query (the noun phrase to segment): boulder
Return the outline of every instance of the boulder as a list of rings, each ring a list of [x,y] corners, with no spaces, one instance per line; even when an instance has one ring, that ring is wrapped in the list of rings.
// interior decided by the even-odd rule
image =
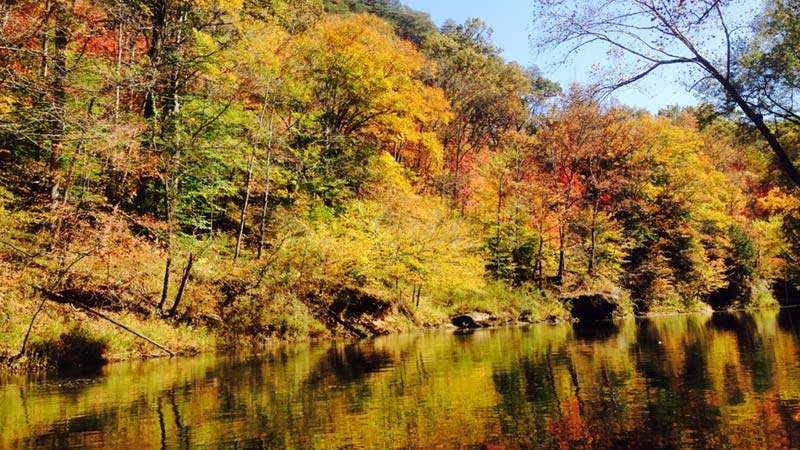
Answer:
[[[457,316],[456,316],[451,319],[452,324],[460,328],[475,328],[488,327],[494,325],[496,322],[496,318],[485,313],[477,312],[473,312]]]

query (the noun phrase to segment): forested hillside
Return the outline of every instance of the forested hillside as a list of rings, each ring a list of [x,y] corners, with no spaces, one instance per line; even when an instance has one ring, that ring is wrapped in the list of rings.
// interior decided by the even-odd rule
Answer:
[[[670,109],[655,115],[598,96],[587,86],[557,86],[534,69],[503,60],[480,19],[434,27],[427,16],[392,0],[46,0],[0,4],[0,353],[52,364],[74,346],[96,345],[108,359],[160,353],[159,349],[86,310],[97,311],[178,352],[204,351],[219,346],[336,335],[363,336],[448,323],[451,315],[480,310],[506,321],[568,319],[567,298],[577,293],[609,292],[623,314],[774,305],[796,299],[800,271],[800,198],[774,162],[758,130],[724,104]],[[800,37],[787,31],[784,43],[766,50],[755,43],[740,55],[754,73],[770,63],[775,80],[785,80],[798,63],[787,56]],[[770,124],[792,158],[797,158],[799,122],[790,114]],[[779,3],[758,24],[763,28],[798,29],[794,6]],[[742,83],[765,81],[753,75]]]

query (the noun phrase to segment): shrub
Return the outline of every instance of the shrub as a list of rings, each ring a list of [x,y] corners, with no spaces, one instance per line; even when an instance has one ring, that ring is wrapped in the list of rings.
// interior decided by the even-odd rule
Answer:
[[[105,339],[101,339],[93,336],[86,330],[79,325],[75,325],[66,332],[53,339],[35,342],[31,344],[30,353],[32,359],[48,367],[68,368],[100,366],[106,362],[104,356],[107,346]]]

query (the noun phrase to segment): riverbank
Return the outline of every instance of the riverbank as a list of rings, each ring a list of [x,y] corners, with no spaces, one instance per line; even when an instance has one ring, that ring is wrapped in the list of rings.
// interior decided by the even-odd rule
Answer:
[[[159,248],[146,240],[134,240],[127,251],[104,259],[96,254],[88,254],[70,268],[59,287],[48,289],[38,287],[33,280],[48,280],[47,273],[59,262],[45,254],[32,259],[37,263],[26,266],[7,264],[5,280],[1,287],[0,355],[5,362],[0,370],[22,372],[99,365],[109,362],[263,347],[274,343],[358,338],[450,326],[452,317],[475,312],[491,318],[490,324],[500,325],[574,320],[576,304],[583,299],[591,300],[598,296],[613,306],[614,316],[629,316],[634,314],[634,302],[619,288],[605,288],[606,294],[566,293],[529,287],[513,288],[501,283],[484,282],[464,290],[413,290],[378,289],[374,285],[365,287],[343,286],[328,278],[317,281],[312,290],[305,284],[257,283],[247,276],[254,271],[253,263],[229,264],[226,253],[215,250],[226,246],[211,245],[196,259],[192,273],[185,283],[182,303],[173,309],[176,287],[167,291],[168,302],[158,311],[158,278]],[[660,306],[649,312],[656,315],[710,311],[710,306],[702,302],[687,303],[683,308]],[[139,263],[135,271],[131,269],[131,260]],[[20,353],[26,334],[29,339]],[[263,272],[264,264],[255,266]]]
[[[486,323],[493,325],[568,321],[575,320],[568,309],[575,300],[543,296],[539,291],[513,289],[500,285],[488,285],[483,290],[449,305],[434,305],[429,297],[416,302],[390,304],[385,308],[368,308],[363,304],[356,310],[350,305],[342,310],[337,307],[313,310],[313,305],[303,304],[291,316],[287,313],[271,318],[277,323],[296,323],[294,327],[275,327],[270,334],[237,334],[219,318],[205,317],[197,311],[170,318],[160,317],[155,312],[140,308],[135,311],[118,307],[102,306],[100,300],[101,289],[95,286],[94,309],[43,298],[43,293],[32,290],[30,300],[13,300],[4,302],[6,320],[0,326],[0,354],[6,364],[0,364],[0,370],[8,372],[40,371],[101,365],[109,362],[208,353],[227,349],[239,351],[249,348],[258,348],[282,342],[347,340],[386,334],[394,334],[429,328],[452,327],[451,318],[460,314],[477,313],[492,319]],[[711,310],[708,306],[697,305],[691,310],[656,311],[654,315],[675,314]],[[23,355],[19,355],[21,343],[30,326],[30,337]],[[619,309],[615,316],[632,316],[629,305]],[[117,292],[117,300],[128,298],[132,293]],[[377,298],[362,298],[358,301],[382,302]],[[32,327],[30,320],[38,308],[39,312]],[[73,301],[78,303],[80,297],[73,291]],[[608,296],[608,300],[621,300],[615,296]],[[302,335],[298,330],[311,331]]]
[[[273,282],[260,285],[246,275],[254,270],[245,263],[233,266],[212,245],[197,259],[186,283],[181,304],[172,311],[176,294],[175,286],[167,291],[168,302],[158,313],[160,248],[143,239],[133,239],[127,252],[105,257],[101,254],[85,254],[63,275],[61,283],[53,282],[60,261],[45,253],[29,258],[22,256],[29,264],[5,263],[4,281],[0,287],[0,355],[4,361],[3,370],[26,371],[94,365],[115,361],[212,352],[217,350],[257,347],[277,342],[360,338],[370,336],[446,326],[454,315],[478,311],[497,317],[499,322],[510,323],[524,316],[525,321],[567,320],[570,313],[554,298],[532,289],[512,289],[500,283],[484,284],[472,289],[422,292],[418,287],[414,295],[395,296],[380,289],[335,285],[330,280],[314,285],[313,291],[300,289],[301,285],[281,286]]]
[[[456,306],[434,308],[413,304],[402,307],[395,305],[380,313],[364,311],[359,316],[350,311],[314,311],[307,305],[300,305],[301,314],[293,315],[284,314],[274,318],[276,323],[294,323],[294,327],[278,326],[268,334],[233,334],[230,327],[214,320],[201,322],[197,317],[161,318],[154,314],[144,315],[125,310],[102,310],[102,317],[75,305],[46,300],[34,295],[30,301],[6,301],[3,314],[9,319],[0,324],[0,355],[5,363],[0,370],[13,371],[32,371],[100,365],[108,362],[205,353],[221,350],[259,347],[280,342],[317,341],[340,339],[352,339],[431,328],[451,327],[450,317],[469,311],[480,311],[493,317],[496,324],[513,324],[521,318],[527,322],[561,321],[570,319],[569,313],[555,302],[550,305],[539,299],[539,305],[533,305],[533,300],[519,293],[506,293],[518,297],[518,303],[498,303],[499,298],[488,299],[496,294],[497,287]],[[23,354],[18,354],[30,326],[30,335]],[[31,319],[41,305],[40,310],[31,328]],[[298,333],[300,329],[309,330],[306,334]],[[142,337],[155,341],[157,346]]]
[[[574,320],[576,304],[583,299],[591,300],[598,296],[613,306],[614,316],[629,316],[634,314],[634,302],[620,289],[605,289],[606,294],[566,293],[529,287],[513,288],[501,283],[486,282],[468,290],[407,290],[404,295],[394,295],[394,289],[383,290],[369,287],[340,286],[330,279],[315,285],[313,290],[300,290],[301,283],[283,287],[273,282],[259,286],[246,276],[254,270],[246,264],[232,265],[211,245],[195,262],[194,268],[185,285],[182,303],[173,311],[175,288],[166,292],[169,302],[158,312],[158,248],[141,239],[122,255],[104,260],[90,253],[79,262],[86,265],[85,270],[75,271],[76,263],[59,288],[51,290],[35,287],[34,280],[47,280],[48,263],[55,263],[46,256],[36,257],[37,264],[26,267],[7,265],[6,281],[1,288],[0,355],[5,362],[0,370],[21,372],[100,365],[108,362],[257,348],[280,342],[316,341],[351,339],[449,326],[454,316],[476,312],[491,318],[490,324],[501,325]],[[694,301],[683,308],[659,306],[648,313],[656,315],[710,311],[710,305]],[[126,258],[138,263],[138,270],[132,274]],[[108,282],[123,279],[127,272],[128,283]],[[21,355],[20,351],[27,334],[29,338]],[[97,274],[98,264],[107,270]]]

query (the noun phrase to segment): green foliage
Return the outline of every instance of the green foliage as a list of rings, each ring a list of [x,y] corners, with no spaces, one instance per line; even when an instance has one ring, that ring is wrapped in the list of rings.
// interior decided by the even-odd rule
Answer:
[[[800,62],[797,49],[800,44],[800,7],[795,1],[777,0],[766,4],[764,14],[756,19],[754,29],[756,33],[751,38],[737,60],[737,83],[744,95],[763,115],[776,117],[780,120],[798,124],[798,117],[794,98],[800,87],[800,77],[798,77]]]
[[[398,0],[325,0],[324,5],[326,10],[335,14],[342,14],[350,12],[359,13],[367,12],[375,15],[389,22],[398,36],[411,42],[420,47],[429,36],[436,32],[436,28],[427,13],[414,10],[403,4]]]
[[[758,251],[750,237],[740,225],[736,224],[732,224],[728,230],[728,238],[732,246],[731,253],[731,261],[728,265],[734,274],[735,279],[742,280],[752,276],[755,272],[757,268]]]
[[[536,281],[536,260],[539,256],[539,247],[542,242],[540,233],[527,227],[512,227],[508,225],[494,228],[487,240],[485,245],[488,255],[486,269],[493,278],[506,281],[514,285],[519,285],[523,283]]]

